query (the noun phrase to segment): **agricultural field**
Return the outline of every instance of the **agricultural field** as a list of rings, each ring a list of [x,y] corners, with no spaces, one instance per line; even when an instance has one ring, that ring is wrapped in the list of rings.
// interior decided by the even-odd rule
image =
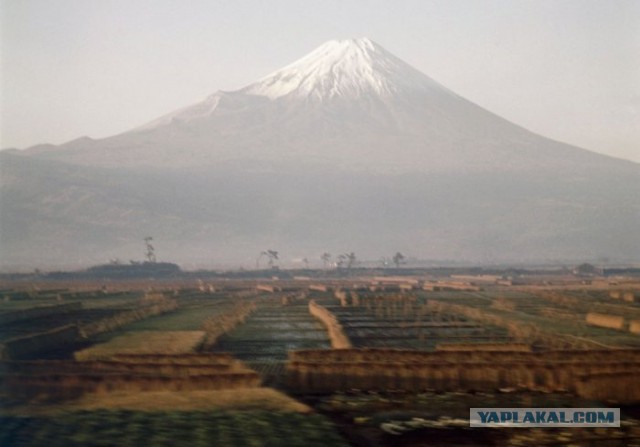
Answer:
[[[460,278],[361,277],[309,281],[262,279],[211,282],[176,280],[175,284],[143,283],[104,286],[4,288],[0,293],[0,343],[5,343],[0,370],[0,445],[208,445],[225,446],[349,445],[353,446],[470,445],[640,445],[640,391],[635,380],[640,363],[640,335],[633,333],[633,322],[640,320],[639,288],[625,284],[593,287],[573,279],[570,287],[548,285],[554,279],[516,286],[498,284],[484,277],[481,285],[463,283]],[[617,430],[559,430],[479,431],[468,428],[469,406],[622,406],[626,425]]]
[[[326,329],[309,314],[306,301],[283,305],[280,297],[261,297],[257,303],[257,309],[244,323],[220,338],[212,349],[217,352],[228,352],[260,373],[267,384],[278,384],[284,373],[284,367],[290,351],[313,348],[319,349],[330,348]]]
[[[132,323],[126,327],[126,332],[153,331],[184,331],[201,330],[205,319],[215,315],[223,311],[224,305],[216,303],[200,306],[186,307],[182,306],[174,312],[169,313],[152,317]]]
[[[168,446],[211,446],[300,447],[323,446],[348,447],[347,443],[338,435],[332,423],[322,415],[264,411],[152,412],[98,410],[70,413],[53,417],[38,417],[8,416],[0,417],[0,445],[5,446],[60,447],[79,446]]]
[[[386,296],[381,294],[361,297],[358,306],[341,306],[337,300],[330,298],[318,299],[317,302],[336,316],[353,347],[370,348],[399,348],[425,350],[434,350],[439,343],[447,342],[462,343],[471,341],[482,343],[508,343],[510,339],[506,331],[501,328],[472,321],[462,315],[430,311],[426,305],[426,299],[418,299],[413,294],[401,295],[391,293]]]
[[[230,312],[238,302],[226,294],[195,291],[191,289],[172,289],[164,292],[126,291],[108,293],[101,291],[73,292],[73,300],[42,299],[43,292],[30,294],[14,292],[19,297],[0,303],[0,343],[43,333],[42,349],[31,349],[42,342],[30,343],[30,351],[19,358],[28,359],[48,358],[53,359],[72,358],[74,351],[109,342],[112,338],[139,331],[204,331],[207,319],[215,319]],[[76,336],[54,347],[44,342],[49,338],[46,334],[70,327],[78,328]]]
[[[33,298],[25,296],[0,303],[0,343],[8,345],[17,344],[18,348],[10,350],[21,359],[51,358],[70,358],[74,350],[87,345],[90,341],[88,335],[103,331],[100,326],[105,324],[112,325],[116,322],[142,318],[145,314],[163,311],[140,305],[140,299],[144,294],[140,292],[107,294],[100,292],[83,292],[73,293],[73,299],[57,299],[43,300],[40,292]]]
[[[640,348],[640,337],[630,332],[627,327],[629,321],[640,319],[640,305],[636,303],[628,303],[612,300],[604,291],[574,290],[530,291],[525,289],[517,290],[494,288],[479,292],[439,292],[435,293],[423,292],[421,296],[432,303],[432,309],[437,309],[439,313],[447,312],[464,311],[458,313],[466,318],[477,317],[476,321],[486,325],[490,322],[499,327],[506,328],[513,339],[533,343],[536,349],[546,349],[572,346],[598,348],[610,348],[617,347]],[[587,315],[594,312],[613,317],[621,317],[627,322],[618,329],[595,326],[587,322]]]
[[[109,334],[107,338],[123,333],[146,331],[194,331],[203,330],[205,322],[208,318],[216,318],[231,310],[236,301],[221,293],[211,293],[195,292],[191,290],[168,294],[178,305],[174,311],[153,316],[133,322],[124,327]]]
[[[362,447],[373,445],[386,446],[476,446],[594,446],[627,447],[640,444],[640,414],[624,409],[622,418],[625,422],[620,429],[597,429],[593,428],[575,429],[548,428],[544,429],[478,429],[468,427],[469,408],[477,407],[504,408],[526,408],[591,407],[600,405],[596,402],[578,399],[567,394],[547,393],[477,393],[471,394],[444,392],[405,393],[401,392],[368,392],[353,390],[354,391],[307,398],[307,403],[335,421],[344,436],[353,446]]]
[[[27,316],[18,320],[3,322],[0,328],[0,342],[16,337],[22,336],[34,333],[45,332],[63,326],[70,324],[85,324],[115,315],[123,309],[109,308],[97,308],[95,307],[88,309],[81,307],[70,309],[61,308],[61,306],[51,305],[53,306],[42,306],[41,309],[47,310],[47,314],[31,317]],[[82,305],[82,302],[78,302],[77,305]]]
[[[0,315],[6,312],[28,309],[41,306],[49,306],[64,303],[83,302],[85,308],[98,307],[98,308],[118,306],[129,306],[134,304],[145,293],[139,290],[127,291],[107,291],[99,289],[89,290],[74,290],[64,289],[20,290],[8,290],[0,291]]]

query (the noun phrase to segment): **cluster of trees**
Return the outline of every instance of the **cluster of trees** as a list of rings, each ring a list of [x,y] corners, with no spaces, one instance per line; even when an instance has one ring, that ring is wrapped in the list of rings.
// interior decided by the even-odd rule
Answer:
[[[320,257],[325,270],[329,268],[334,267],[340,270],[344,269],[349,270],[356,265],[358,261],[355,252],[349,252],[340,254],[335,257],[335,261],[332,261],[332,254],[328,252],[324,252]],[[278,251],[269,249],[261,252],[256,260],[256,269],[260,269],[260,263],[263,258],[266,258],[269,268],[274,269],[278,269],[277,262],[279,259]],[[396,252],[390,260],[386,258],[382,258],[383,267],[387,267],[391,261],[396,268],[397,268],[406,263],[406,257],[400,252]],[[309,261],[307,257],[301,260],[305,264],[305,268],[309,268]]]
[[[356,262],[357,258],[354,252],[337,255],[335,263],[331,262],[332,255],[328,252],[324,252],[320,258],[323,263],[323,267],[326,269],[334,265],[339,269],[346,267],[350,269]]]
[[[383,267],[388,267],[390,262],[394,264],[396,268],[399,268],[401,264],[405,264],[406,263],[406,259],[404,255],[400,252],[396,252],[393,257],[389,260],[389,259],[385,257],[381,258],[381,263]]]

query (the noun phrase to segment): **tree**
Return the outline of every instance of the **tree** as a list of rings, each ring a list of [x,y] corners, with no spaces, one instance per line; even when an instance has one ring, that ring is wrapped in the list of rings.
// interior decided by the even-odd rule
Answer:
[[[352,252],[348,253],[340,254],[337,258],[337,268],[340,269],[346,264],[346,267],[349,272],[353,266],[356,262],[356,256],[354,252]]]
[[[330,260],[331,256],[331,254],[327,252],[324,252],[320,258],[323,262],[324,269],[326,270]]]
[[[587,263],[583,263],[574,269],[574,274],[581,276],[596,276],[602,274],[602,269],[599,269],[595,266],[591,264]]]
[[[345,255],[347,263],[347,269],[350,270],[352,266],[356,263],[356,256],[354,252],[352,252],[345,254]]]
[[[259,267],[259,263],[262,258],[262,257],[266,256],[268,260],[268,264],[271,269],[275,268],[275,264],[274,266],[275,261],[279,260],[278,253],[277,251],[269,249],[270,250],[262,251],[256,261],[256,266],[257,270]]]
[[[399,268],[400,264],[404,263],[405,257],[401,252],[397,252],[393,257],[392,259],[394,264],[395,264],[396,268]]]
[[[146,245],[146,257],[148,262],[151,263],[155,263],[156,261],[155,250],[151,242],[154,239],[148,235],[144,240]]]

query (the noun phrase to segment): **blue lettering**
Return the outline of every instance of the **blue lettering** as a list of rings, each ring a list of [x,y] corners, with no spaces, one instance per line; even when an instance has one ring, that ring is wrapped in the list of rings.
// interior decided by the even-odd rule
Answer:
[[[598,412],[598,422],[601,423],[608,423],[613,424],[614,422],[615,417],[614,416],[614,412],[610,411],[608,412]]]
[[[528,411],[527,411],[524,416],[523,421],[525,423],[535,423],[535,420],[532,412]]]
[[[575,423],[583,423],[584,421],[584,412],[582,412],[578,411],[580,412],[575,412],[573,416],[573,419]]]
[[[509,422],[513,420],[513,413],[511,412],[500,412],[500,421],[503,422]]]
[[[546,411],[537,411],[536,414],[536,423],[545,423],[546,421],[545,422]]]
[[[557,423],[560,421],[556,412],[550,412],[548,417],[547,422],[552,423]]]

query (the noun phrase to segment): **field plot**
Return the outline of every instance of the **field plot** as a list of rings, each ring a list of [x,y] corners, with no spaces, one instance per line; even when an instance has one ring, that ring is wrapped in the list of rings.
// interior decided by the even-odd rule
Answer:
[[[127,306],[135,303],[143,294],[143,292],[134,290],[128,291],[124,291],[108,292],[100,290],[93,290],[73,291],[69,289],[46,289],[42,290],[10,290],[0,291],[0,314],[17,310],[22,310],[40,306],[47,306],[65,303],[70,303],[82,301],[85,308],[95,307],[122,306]]]
[[[501,328],[472,321],[461,315],[429,311],[423,302],[410,295],[383,294],[379,292],[369,297],[361,297],[357,306],[341,306],[336,300],[327,298],[317,301],[336,316],[344,331],[354,347],[383,347],[425,350],[434,350],[439,343],[507,343],[511,341],[506,331]]]
[[[234,303],[229,299],[224,296],[218,296],[185,294],[181,294],[176,297],[179,307],[175,312],[154,316],[150,318],[133,323],[126,328],[126,332],[139,331],[145,331],[174,330],[179,331],[202,330],[206,318],[214,317],[222,315],[231,309]]]
[[[590,446],[625,447],[636,445],[640,431],[640,422],[637,415],[623,413],[622,418],[625,422],[621,429],[542,429],[530,428],[482,430],[469,428],[468,417],[470,407],[514,408],[525,407],[590,407],[594,402],[559,393],[477,394],[419,392],[406,393],[364,392],[352,391],[347,393],[338,393],[318,398],[315,406],[324,414],[338,420],[352,420],[353,424],[344,426],[345,437],[354,441],[352,445],[362,447],[371,445],[404,447],[419,446],[447,447],[452,446]]]
[[[508,290],[496,288],[474,293],[424,294],[432,310],[443,313],[458,313],[473,321],[484,324],[491,324],[504,328],[515,341],[530,343],[538,350],[575,348],[586,349],[597,349],[611,347],[640,347],[640,337],[629,331],[630,321],[640,318],[640,306],[635,303],[624,303],[613,301],[602,291],[580,291],[550,290],[543,292],[535,292],[524,290]],[[604,315],[604,323],[608,319],[615,322],[618,328],[599,327],[589,321],[598,321],[596,317],[590,320],[586,316],[594,314]]]
[[[0,338],[8,338],[29,333],[42,332],[61,326],[69,324],[86,324],[115,314],[120,311],[137,307],[143,292],[122,292],[118,293],[84,292],[66,293],[67,297],[62,300],[60,292],[56,294],[41,292],[12,292],[8,294],[4,293],[5,299],[0,302]]]
[[[245,323],[219,338],[212,350],[220,352],[228,352],[262,374],[264,382],[268,384],[284,373],[284,367],[289,351],[304,349],[314,349],[330,348],[330,342],[325,328],[310,315],[306,302],[287,305],[282,305],[277,298],[263,298],[259,300],[257,310],[247,319]]]
[[[231,299],[224,294],[194,292],[190,290],[184,291],[180,290],[173,292],[169,291],[164,293],[145,294],[139,292],[133,304],[128,307],[121,307],[123,300],[122,296],[109,300],[101,299],[102,307],[98,307],[96,300],[88,300],[81,303],[85,313],[90,317],[85,320],[77,320],[81,329],[89,329],[84,341],[76,345],[77,349],[90,347],[96,345],[107,343],[113,338],[139,332],[186,332],[203,331],[207,333],[207,341],[210,336],[215,337],[211,332],[220,328],[207,327],[207,321],[224,320],[225,315],[233,314],[240,301]],[[165,310],[141,314],[135,310],[152,308],[159,306]],[[101,324],[101,322],[109,322],[112,324]]]
[[[334,425],[325,417],[315,414],[258,411],[166,412],[103,411],[75,412],[53,418],[8,416],[0,417],[0,445],[7,446],[25,445],[50,447],[75,445],[82,446],[205,446],[279,446],[297,446],[301,447],[312,446],[347,446],[346,442],[337,434]]]
[[[4,323],[0,326],[0,343],[4,340],[19,336],[27,335],[32,333],[48,331],[52,329],[70,324],[83,324],[112,316],[118,313],[119,309],[111,308],[103,309],[97,308],[85,309],[79,302],[77,307],[71,308],[60,306],[45,306],[38,308],[47,313],[42,315],[31,317],[27,314],[24,318]]]
[[[0,302],[0,323],[3,332],[28,333],[48,330],[54,327],[70,324],[86,324],[106,316],[112,315],[120,311],[132,309],[140,306],[141,299],[145,294],[140,291],[135,291],[108,293],[99,291],[95,292],[88,292],[67,292],[66,298],[60,299],[60,294],[55,295],[59,298],[46,298],[49,294],[30,292],[13,292]]]
[[[201,330],[204,322],[207,317],[215,315],[220,312],[224,312],[221,305],[211,305],[209,306],[202,306],[185,308],[181,307],[174,312],[156,316],[130,324],[126,328],[126,332],[151,331],[155,331],[164,330],[170,331],[174,330],[179,331]]]
[[[146,305],[139,302],[140,293],[137,297],[119,295],[114,297],[89,298],[82,301],[59,302],[51,301],[46,305],[15,306],[0,306],[0,344],[5,345],[5,356],[12,358],[68,358],[74,350],[85,345],[90,336],[144,317],[148,315],[170,310],[172,306],[169,302],[154,305]],[[21,304],[30,303],[29,299]]]

